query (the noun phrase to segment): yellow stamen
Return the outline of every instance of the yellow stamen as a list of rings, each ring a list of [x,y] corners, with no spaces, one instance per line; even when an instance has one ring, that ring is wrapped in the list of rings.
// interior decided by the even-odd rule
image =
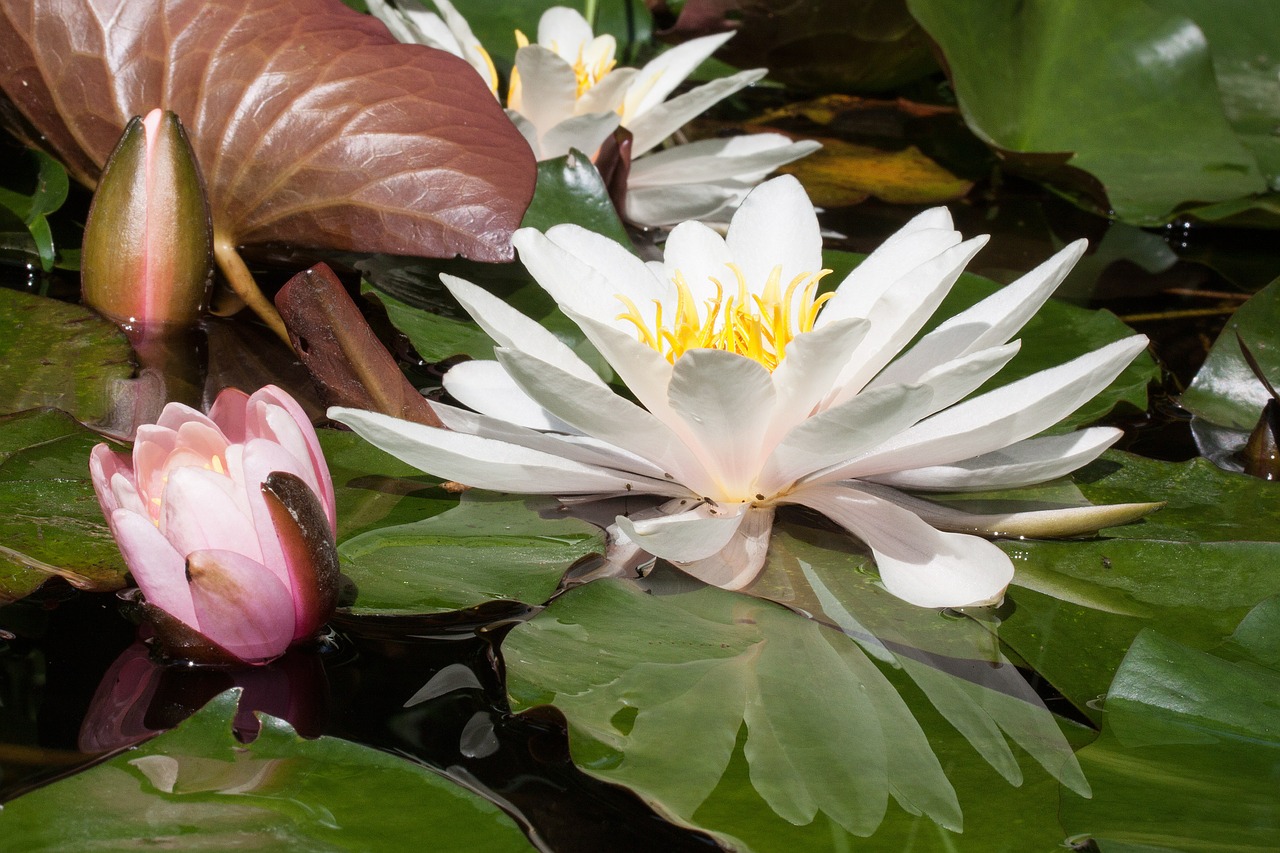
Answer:
[[[699,307],[687,282],[678,270],[673,277],[677,297],[674,314],[669,325],[665,325],[661,304],[656,301],[652,323],[647,321],[632,300],[622,295],[617,296],[627,310],[616,317],[635,325],[640,341],[661,354],[671,364],[690,349],[705,348],[723,350],[754,359],[772,372],[785,356],[787,347],[798,335],[812,331],[821,307],[833,294],[816,295],[819,283],[831,270],[796,275],[783,289],[781,282],[781,267],[775,265],[759,294],[753,294],[740,267],[732,263],[727,265],[736,278],[736,293],[726,296],[725,288],[717,278],[709,278],[717,293]]]

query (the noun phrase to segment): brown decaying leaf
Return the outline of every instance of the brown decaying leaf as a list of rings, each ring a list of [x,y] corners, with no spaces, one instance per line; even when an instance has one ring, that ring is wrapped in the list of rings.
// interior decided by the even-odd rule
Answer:
[[[937,204],[962,198],[972,187],[972,182],[956,176],[912,146],[896,151],[888,151],[832,138],[816,137],[823,145],[822,149],[795,163],[780,167],[779,172],[794,174],[803,184],[815,204],[824,207],[838,207],[858,204],[870,195],[894,204]]]
[[[376,337],[332,270],[326,264],[319,264],[293,277],[276,295],[276,304],[287,327],[294,349],[310,371],[327,404],[361,408],[433,426],[442,426],[425,400],[401,373],[395,361]]]
[[[209,187],[215,230],[238,244],[281,242],[328,248],[501,261],[513,256],[509,240],[531,198],[537,171],[531,151],[468,64],[442,51],[397,43],[380,22],[331,0],[0,0],[0,87],[76,178],[91,186],[128,120],[158,106],[176,112],[189,132]]]

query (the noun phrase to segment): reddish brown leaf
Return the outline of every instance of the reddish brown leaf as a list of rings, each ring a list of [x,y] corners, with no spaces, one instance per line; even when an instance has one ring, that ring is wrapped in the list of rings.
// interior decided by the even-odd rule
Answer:
[[[494,260],[511,258],[510,238],[530,200],[537,172],[531,151],[468,64],[442,51],[397,43],[381,23],[334,0],[167,0],[161,4],[120,0],[0,0],[0,87],[77,179],[91,186],[129,118],[158,106],[176,112],[189,132],[209,187],[215,229],[238,244],[280,242],[329,248]]]
[[[438,426],[442,425],[424,399],[402,374],[395,361],[379,341],[337,278],[327,265],[319,264],[293,277],[276,295],[276,304],[287,328],[294,349],[313,376],[327,404],[367,409],[400,418]]]

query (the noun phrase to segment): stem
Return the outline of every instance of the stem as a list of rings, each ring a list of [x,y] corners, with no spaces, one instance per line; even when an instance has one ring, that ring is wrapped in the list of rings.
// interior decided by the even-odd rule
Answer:
[[[585,0],[584,7],[584,16],[592,28],[594,34],[598,9],[598,0]]]
[[[239,255],[234,243],[225,233],[215,230],[213,245],[214,256],[218,266],[233,290],[267,325],[275,333],[288,345],[292,347],[287,330],[278,312],[262,293],[247,266]]]

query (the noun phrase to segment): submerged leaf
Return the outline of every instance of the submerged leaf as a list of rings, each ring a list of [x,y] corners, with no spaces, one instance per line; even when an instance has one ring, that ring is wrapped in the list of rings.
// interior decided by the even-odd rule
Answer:
[[[77,179],[91,186],[129,118],[159,107],[174,111],[186,126],[208,185],[215,231],[236,243],[284,242],[319,247],[438,256],[462,255],[489,262],[511,258],[510,238],[533,191],[534,156],[469,65],[443,52],[397,43],[380,23],[333,0],[188,0],[153,5],[92,0],[19,2],[7,0],[0,5],[0,87]]]

